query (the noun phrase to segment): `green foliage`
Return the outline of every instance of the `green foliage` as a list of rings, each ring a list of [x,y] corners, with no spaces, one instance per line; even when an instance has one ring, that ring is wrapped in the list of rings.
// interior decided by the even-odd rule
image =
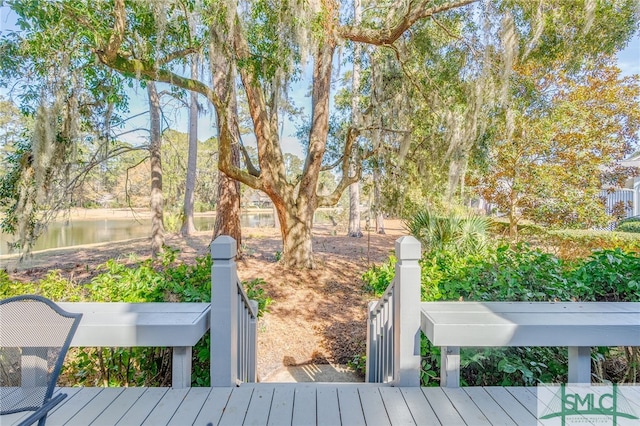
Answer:
[[[514,246],[501,245],[482,254],[461,255],[451,250],[435,250],[425,253],[421,262],[422,301],[451,300],[509,301],[640,301],[640,253],[618,249],[598,250],[581,259],[565,260],[525,244],[519,244]],[[462,382],[469,385],[533,385],[538,382],[555,382],[566,381],[566,350],[559,348],[532,348],[511,347],[482,349],[464,348],[461,353]],[[374,266],[364,273],[365,289],[379,296],[393,279],[395,259],[390,257],[390,261],[380,266]],[[423,385],[435,385],[439,372],[439,348],[433,347],[423,335],[422,350],[421,378]]]
[[[487,217],[472,215],[461,215],[451,212],[446,217],[435,215],[428,209],[423,209],[414,214],[405,224],[411,234],[420,240],[426,250],[453,250],[461,254],[477,253],[487,249],[487,233],[491,223]]]
[[[109,302],[153,302],[162,301],[164,279],[163,275],[154,268],[153,261],[149,260],[141,263],[136,268],[131,268],[115,260],[111,259],[104,264],[99,266],[99,270],[104,271],[94,278],[89,285],[91,292],[91,299],[94,301]]]
[[[580,228],[587,228],[605,225],[610,218],[605,212],[601,192],[603,184],[619,186],[627,179],[628,171],[619,164],[637,143],[640,120],[637,104],[640,88],[637,77],[622,77],[612,55],[596,55],[589,60],[573,61],[574,69],[563,51],[556,64],[547,64],[551,69],[530,58],[514,68],[510,104],[516,106],[503,116],[504,122],[497,124],[487,170],[480,179],[478,189],[483,198],[492,203],[509,216],[513,232],[517,222],[523,218],[547,225]],[[527,92],[522,87],[531,88]]]
[[[575,269],[570,270],[568,280],[575,292],[574,296],[580,300],[593,301],[640,301],[640,254],[624,252],[620,249],[604,250],[595,252],[588,258],[581,262],[577,262]]]
[[[59,271],[52,271],[38,283],[24,283],[11,280],[6,272],[0,270],[0,299],[21,294],[39,294],[56,301],[132,302],[210,302],[212,261],[210,255],[196,258],[192,265],[176,261],[177,251],[167,247],[160,261],[129,259],[133,264],[128,265],[123,261],[110,260],[98,267],[99,273],[87,284],[79,284],[61,275]],[[68,360],[65,364],[61,377],[68,384],[99,386],[168,386],[171,375],[171,350],[167,348],[71,348]],[[192,384],[196,386],[209,386],[210,336],[208,332],[193,349],[193,363]],[[258,316],[263,316],[272,300],[265,294],[263,278],[243,283],[249,298],[258,302]]]
[[[550,246],[555,254],[561,258],[567,260],[583,258],[589,256],[593,251],[601,249],[608,250],[613,250],[618,248],[626,252],[640,252],[640,235],[636,235],[631,233],[587,230],[560,230],[556,231],[550,231],[542,237],[538,243],[542,246]]]
[[[566,352],[552,347],[515,347],[511,348],[461,348],[461,366],[463,370],[461,380],[464,385],[473,386],[499,385],[504,386],[535,386],[538,382],[547,383],[555,383],[561,381],[566,374],[566,365],[567,361]]]
[[[22,294],[38,294],[36,291],[36,286],[32,283],[25,283],[17,281],[12,281],[9,276],[6,270],[0,270],[0,299],[2,299]]]
[[[243,285],[248,298],[251,300],[254,300],[258,302],[258,317],[262,316],[266,312],[268,312],[268,306],[272,303],[272,299],[266,295],[262,287],[265,283],[264,279],[259,278],[252,280],[243,282]]]
[[[484,256],[470,259],[465,263],[458,262],[453,266],[461,266],[460,268],[447,270],[438,284],[444,299],[449,300],[463,299],[468,300],[498,301],[507,300],[534,301],[559,300],[569,300],[566,287],[566,279],[562,276],[563,270],[562,262],[553,255],[537,250],[532,250],[527,244],[521,244],[513,248],[506,245],[499,246],[496,250]]]
[[[58,270],[53,270],[48,273],[46,277],[41,280],[38,284],[40,293],[45,296],[53,300],[60,301],[77,302],[83,300],[86,292],[84,287],[75,283],[68,279],[63,277]]]
[[[365,283],[365,291],[375,294],[377,296],[381,296],[391,282],[395,274],[395,265],[397,261],[396,256],[391,255],[386,263],[381,264],[380,266],[374,265],[366,271],[363,274],[362,278]]]
[[[619,232],[636,233],[640,233],[640,217],[633,217],[620,221],[616,227],[615,230]]]
[[[358,354],[346,363],[352,369],[358,373],[364,376],[366,373],[366,355]]]
[[[518,224],[518,234],[520,239],[530,242],[532,246],[540,247],[564,260],[570,260],[584,258],[590,256],[594,251],[602,249],[612,250],[619,248],[626,252],[640,252],[640,236],[632,233],[595,230],[584,230],[570,229],[550,230],[534,224]],[[508,234],[508,223],[500,221],[495,221],[492,226],[494,233],[504,236]]]

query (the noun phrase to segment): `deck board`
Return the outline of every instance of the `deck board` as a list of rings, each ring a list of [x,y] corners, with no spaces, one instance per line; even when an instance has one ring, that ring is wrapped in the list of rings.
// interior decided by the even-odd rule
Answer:
[[[175,412],[168,424],[170,426],[181,426],[185,424],[193,424],[195,421],[210,392],[210,388],[202,388],[196,387],[194,388],[190,388],[188,394]]]
[[[421,389],[416,387],[412,387],[410,388],[401,388],[404,399],[411,413],[413,418],[417,425],[436,425],[440,423],[436,415]]]
[[[240,388],[233,389],[223,413],[222,417],[220,420],[219,425],[224,426],[233,426],[243,424],[251,399],[254,389],[250,387],[238,387]]]
[[[251,426],[265,425],[265,419],[268,419],[273,398],[274,389],[271,387],[260,387],[254,389],[248,409],[247,414],[244,421],[244,425]]]
[[[317,421],[316,414],[316,387],[304,386],[302,387],[296,387],[294,392],[293,413],[292,424],[297,425],[315,425]]]
[[[180,405],[184,398],[189,393],[189,388],[175,389],[171,388],[166,392],[162,398],[142,424],[143,425],[154,426],[167,425]]]
[[[333,387],[321,387],[317,389],[316,399],[317,397],[317,424],[321,426],[332,426],[341,423],[337,388]]]
[[[395,387],[381,387],[379,389],[389,420],[392,425],[414,425],[416,424],[410,411],[399,388]]]
[[[505,389],[513,395],[527,410],[530,413],[535,417],[537,414],[537,407],[536,388],[530,389],[524,387],[506,387]]]
[[[105,426],[114,426],[143,394],[147,391],[147,388],[142,388],[135,387],[124,389],[111,404],[108,410],[104,410],[93,422],[94,425]]]
[[[385,425],[383,426],[391,425],[378,387],[361,387],[359,391],[361,403],[367,425]]]
[[[441,388],[461,416],[466,424],[471,424],[475,426],[490,426],[491,424],[485,416],[473,401],[463,388]]]
[[[440,423],[444,425],[457,426],[464,426],[466,424],[459,413],[457,407],[455,407],[447,397],[442,388],[432,387],[434,388],[423,388],[422,390],[434,411]]]
[[[31,412],[20,412],[2,416],[0,423],[0,425],[5,426],[12,426],[17,425],[23,420],[31,414]],[[69,400],[69,396],[70,397],[80,390],[80,388],[59,388],[54,391],[53,396],[57,395],[59,393],[66,393],[67,397],[49,411],[49,416],[51,416],[53,412]]]
[[[487,387],[489,388],[484,388],[496,402],[509,416],[517,425],[533,425],[537,424],[537,420],[535,414],[531,413],[524,405],[505,388],[501,387]]]
[[[481,411],[487,419],[491,419],[490,423],[496,425],[494,424],[509,426],[516,426],[516,424],[508,414],[489,394],[486,390],[480,387],[467,387],[463,390]]]
[[[367,384],[291,384],[261,383],[229,388],[198,388],[182,389],[160,388],[64,388],[56,390],[70,395],[53,409],[47,420],[47,425],[135,426],[144,424],[153,425],[296,425],[427,425],[505,425],[536,426],[537,397],[536,388],[508,387],[421,388],[401,388]],[[17,424],[27,414],[14,414],[0,417],[1,426]],[[634,389],[638,399],[630,402],[635,406],[640,403],[640,394]]]
[[[292,424],[294,399],[294,386],[289,386],[287,387],[276,387],[274,391],[271,408],[268,420],[268,426],[288,425]]]
[[[218,424],[222,416],[222,414],[231,394],[232,388],[212,388],[209,393],[194,422],[194,425],[204,426],[210,423],[214,425]]]
[[[356,387],[337,387],[341,423],[345,425],[362,426],[366,425],[358,391]]]
[[[104,388],[101,392],[72,417],[65,425],[68,426],[84,426],[89,425],[107,409],[122,392],[124,388]]]
[[[122,418],[116,424],[121,426],[134,425],[138,425],[142,424],[152,411],[158,404],[161,399],[167,392],[169,388],[148,388],[146,392],[135,401],[135,402]]]
[[[50,414],[47,418],[46,424],[49,426],[63,425],[66,423],[89,403],[94,398],[104,389],[102,388],[83,388],[72,397],[68,396],[66,399],[66,403]]]

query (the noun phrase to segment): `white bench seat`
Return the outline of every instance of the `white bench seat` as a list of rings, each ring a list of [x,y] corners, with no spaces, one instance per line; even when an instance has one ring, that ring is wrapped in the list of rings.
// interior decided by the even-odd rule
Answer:
[[[628,302],[593,302],[577,303],[523,302],[422,302],[421,307],[421,329],[433,345],[442,347],[442,358],[441,385],[451,387],[459,387],[459,347],[540,346],[569,347],[569,383],[590,383],[590,348],[594,346],[640,346],[640,303]]]
[[[64,310],[84,314],[71,343],[72,347],[173,347],[172,386],[176,388],[185,388],[190,386],[191,380],[192,348],[208,330],[210,326],[210,303],[127,303],[113,302],[105,303],[87,302],[61,302],[57,304]]]

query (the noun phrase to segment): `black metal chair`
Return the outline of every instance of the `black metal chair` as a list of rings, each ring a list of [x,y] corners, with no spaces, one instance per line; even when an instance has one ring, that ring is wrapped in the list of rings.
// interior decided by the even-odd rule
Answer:
[[[68,395],[60,393],[52,396],[66,354],[73,336],[83,314],[67,313],[50,300],[40,296],[24,295],[0,300],[0,415],[29,411],[35,411],[19,423],[20,426],[30,425],[38,421],[38,426],[44,426],[48,412]]]

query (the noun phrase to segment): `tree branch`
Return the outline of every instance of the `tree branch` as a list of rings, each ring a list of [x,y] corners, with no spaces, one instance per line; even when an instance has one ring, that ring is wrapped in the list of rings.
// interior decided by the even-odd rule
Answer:
[[[420,0],[417,5],[410,2],[407,11],[395,25],[388,25],[382,28],[376,29],[367,28],[363,26],[346,25],[338,27],[338,33],[342,38],[356,42],[360,42],[373,45],[388,45],[393,43],[408,29],[417,21],[451,9],[463,7],[479,0],[464,0],[452,1],[438,6],[428,7],[433,2],[429,0]]]
[[[174,85],[187,90],[198,92],[204,96],[218,108],[223,108],[221,101],[211,88],[198,80],[183,77],[165,69],[156,69],[151,63],[137,59],[128,59],[117,53],[112,60],[102,51],[96,50],[97,57],[103,64],[124,74],[139,79],[143,76],[155,81],[167,83]]]
[[[176,59],[184,57],[191,54],[197,53],[199,50],[193,47],[188,48],[184,49],[173,52],[156,61],[160,65],[165,65],[170,62]]]
[[[260,172],[254,165],[250,157],[246,148],[243,143],[241,138],[240,137],[239,145],[249,174],[256,177],[260,177]]]
[[[126,23],[126,19],[125,0],[115,0],[114,5],[114,26],[104,51],[102,52],[107,62],[113,61],[114,60],[123,41]]]
[[[349,169],[351,165],[351,158],[354,151],[355,142],[360,133],[359,129],[350,126],[347,133],[343,155],[341,156],[342,164],[342,178],[335,190],[330,194],[326,196],[318,196],[318,206],[333,206],[338,202],[343,192],[350,185],[360,180],[361,174],[362,162],[357,162],[354,164],[356,171],[355,176],[349,176]]]
[[[322,171],[328,171],[333,169],[339,165],[343,160],[344,159],[344,155],[341,155],[336,161],[328,165],[322,167],[321,170]]]

